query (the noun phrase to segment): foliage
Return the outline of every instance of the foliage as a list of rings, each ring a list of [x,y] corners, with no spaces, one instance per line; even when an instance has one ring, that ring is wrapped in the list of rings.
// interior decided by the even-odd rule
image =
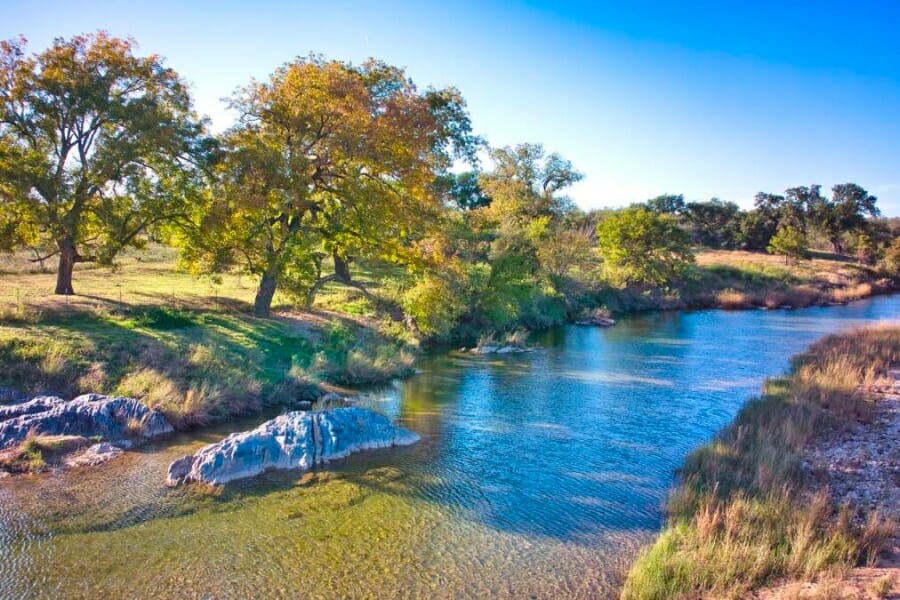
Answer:
[[[498,226],[501,232],[511,235],[526,228],[532,219],[544,217],[556,218],[571,209],[571,201],[558,193],[582,179],[583,175],[575,170],[571,162],[554,153],[547,155],[540,144],[521,144],[514,147],[495,148],[490,154],[495,167],[488,173],[483,174],[479,181],[481,188],[492,200],[490,205],[483,208],[480,213],[483,218]]]
[[[684,222],[692,237],[694,242],[713,248],[737,248],[740,235],[741,221],[739,208],[735,203],[722,201],[716,197],[707,202],[690,202],[685,205],[682,213]]]
[[[790,225],[781,225],[771,240],[767,249],[770,253],[784,255],[786,263],[792,260],[804,259],[808,257],[808,241],[806,235],[800,230]]]
[[[349,385],[362,385],[383,382],[395,377],[407,376],[412,372],[413,354],[395,342],[382,339],[370,332],[355,330],[345,324],[337,323],[330,323],[323,328],[322,337],[317,345],[315,354],[309,365],[305,367],[300,363],[296,363],[292,369],[297,375],[306,374],[317,380]]]
[[[435,185],[439,193],[444,196],[447,203],[462,211],[466,211],[487,206],[491,203],[491,199],[481,188],[479,181],[479,173],[475,171],[468,171],[461,173],[447,173],[436,177]]]
[[[778,228],[778,219],[769,212],[759,208],[744,212],[740,219],[740,231],[738,235],[739,243],[743,249],[760,252],[765,251]]]
[[[632,207],[610,215],[599,223],[597,233],[599,246],[607,274],[611,281],[621,286],[632,283],[663,286],[682,275],[694,259],[687,235],[677,225],[671,216],[654,214],[642,207]]]
[[[896,237],[888,248],[883,259],[884,270],[890,275],[894,277],[900,277],[900,237]]]
[[[72,269],[77,262],[110,262],[123,246],[141,244],[141,234],[153,224],[181,214],[188,182],[194,174],[189,160],[204,148],[185,84],[156,56],[138,57],[133,54],[134,43],[101,33],[56,39],[48,50],[27,57],[24,38],[0,43],[0,229],[4,234],[4,244],[16,243],[32,247],[44,258],[59,254],[59,264],[56,294],[72,294]]]
[[[406,314],[414,319],[421,332],[428,336],[440,338],[449,334],[455,326],[457,319],[466,311],[466,306],[446,277],[442,277],[434,273],[427,273],[406,292],[403,298],[403,307]]]
[[[239,123],[223,137],[226,151],[219,167],[220,182],[195,217],[199,224],[186,247],[187,262],[216,270],[236,263],[261,279],[254,310],[259,315],[268,315],[277,286],[309,301],[325,277],[350,283],[349,261],[360,256],[402,263],[412,261],[410,241],[433,227],[441,204],[433,182],[456,157],[471,158],[478,139],[473,138],[463,99],[455,89],[419,91],[400,69],[372,59],[359,66],[314,56],[299,58],[277,70],[266,83],[254,82],[236,94],[230,104],[240,115]],[[322,275],[324,257],[332,256],[334,276]]]
[[[820,197],[809,207],[810,217],[816,227],[824,233],[832,244],[834,252],[839,254],[843,253],[842,236],[847,233],[857,233],[866,228],[867,224],[866,216],[876,217],[881,213],[876,205],[877,198],[868,194],[866,190],[854,183],[834,185],[831,201]]]
[[[648,200],[643,205],[649,210],[657,213],[676,214],[681,213],[685,208],[685,203],[684,196],[680,194],[664,194]]]

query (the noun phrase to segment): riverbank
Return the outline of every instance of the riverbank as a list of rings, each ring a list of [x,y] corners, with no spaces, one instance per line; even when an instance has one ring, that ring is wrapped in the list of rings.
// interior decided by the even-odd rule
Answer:
[[[898,506],[889,496],[895,488],[896,458],[900,453],[900,440],[889,432],[897,428],[895,368],[900,360],[900,326],[884,325],[825,338],[796,358],[790,376],[767,381],[761,397],[750,401],[714,441],[690,454],[679,474],[680,483],[667,502],[668,523],[654,545],[643,552],[629,572],[621,597],[629,599],[720,597],[747,597],[756,590],[762,599],[791,591],[791,597],[834,597],[853,590],[885,598],[896,583],[884,578],[894,571],[854,571],[854,567],[890,568],[896,559]],[[869,483],[861,484],[859,473],[868,474]],[[779,587],[760,592],[762,587],[775,584]]]
[[[249,316],[254,289],[251,278],[230,274],[214,280],[200,280],[177,270],[175,250],[151,244],[145,250],[123,256],[115,271],[88,266],[77,271],[79,296],[61,297],[50,294],[54,274],[37,268],[25,255],[6,256],[0,267],[0,402],[46,393],[70,398],[89,391],[135,396],[162,411],[181,430],[257,411],[265,404],[290,407],[317,397],[332,386],[356,386],[383,382],[412,373],[419,346],[429,342],[380,314],[358,290],[331,284],[322,289],[312,310],[296,311],[287,297],[276,296],[276,316],[266,320]],[[789,266],[780,257],[744,252],[708,251],[699,253],[696,268],[680,283],[669,290],[618,290],[601,285],[576,307],[556,311],[531,327],[548,327],[584,317],[581,311],[603,306],[618,314],[652,309],[793,307],[844,302],[895,289],[894,284],[872,269],[839,257],[823,256]],[[387,293],[393,273],[360,269],[359,279],[375,294]],[[456,344],[468,345],[491,327],[481,323]]]
[[[617,313],[650,310],[673,310],[715,308],[730,310],[751,309],[802,308],[815,305],[842,304],[898,290],[898,282],[871,267],[857,263],[846,257],[823,253],[814,253],[811,259],[787,264],[782,257],[760,253],[741,251],[708,250],[697,254],[695,266],[684,279],[676,282],[668,289],[644,289],[606,290],[600,297],[608,308]]]

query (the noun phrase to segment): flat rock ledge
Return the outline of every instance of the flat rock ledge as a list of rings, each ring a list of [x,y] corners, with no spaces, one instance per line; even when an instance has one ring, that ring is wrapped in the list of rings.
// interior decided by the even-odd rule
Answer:
[[[106,441],[125,439],[142,441],[173,432],[173,427],[163,414],[132,398],[106,396],[97,394],[86,394],[67,401],[57,397],[47,396],[38,397],[26,402],[0,407],[0,449],[23,443],[29,435],[64,435],[91,438],[99,437]]]
[[[410,445],[420,440],[418,435],[404,428],[393,425],[387,417],[372,411],[356,407],[348,407],[313,411],[297,411],[284,414],[262,424],[253,430],[232,434],[221,441],[204,447],[195,453],[178,459],[170,464],[166,484],[172,486],[193,482],[220,485],[236,479],[251,477],[270,469],[309,469],[317,465],[345,457],[356,451]]]
[[[117,445],[106,442],[102,442],[91,445],[81,452],[65,457],[62,464],[66,467],[72,468],[86,466],[97,466],[124,454],[125,450]]]

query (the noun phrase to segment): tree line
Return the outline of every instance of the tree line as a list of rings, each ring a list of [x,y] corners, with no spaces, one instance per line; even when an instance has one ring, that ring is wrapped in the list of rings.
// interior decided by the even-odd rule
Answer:
[[[377,306],[428,335],[441,336],[460,323],[503,325],[524,320],[555,319],[600,281],[615,285],[663,285],[683,275],[693,260],[692,246],[768,251],[800,258],[810,245],[810,236],[822,236],[839,255],[852,246],[863,262],[900,260],[896,231],[877,220],[876,198],[854,183],[835,186],[827,198],[817,185],[789,189],[783,195],[760,193],[751,211],[725,201],[687,202],[679,195],[663,195],[623,210],[584,212],[573,205],[564,192],[583,177],[569,161],[535,143],[492,149],[473,130],[464,98],[456,88],[419,88],[402,69],[371,59],[359,65],[311,55],[287,62],[264,81],[251,81],[232,95],[227,104],[238,116],[234,125],[220,135],[210,135],[208,124],[195,113],[187,85],[159,56],[137,56],[135,42],[101,32],[55,40],[49,48],[29,55],[24,38],[0,42],[0,249],[31,248],[38,260],[58,258],[56,294],[74,294],[73,269],[78,262],[111,263],[122,249],[156,239],[179,246],[183,266],[200,275],[239,269],[258,278],[254,314],[268,316],[276,290],[309,307],[322,287],[332,281],[356,287]],[[375,295],[353,275],[360,264],[397,266],[393,288]]]

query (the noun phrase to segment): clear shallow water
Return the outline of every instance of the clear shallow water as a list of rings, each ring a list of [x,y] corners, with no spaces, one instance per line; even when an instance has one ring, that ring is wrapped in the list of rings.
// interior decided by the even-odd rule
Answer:
[[[424,361],[421,374],[371,395],[365,402],[423,435],[416,446],[355,456],[314,474],[272,473],[210,493],[195,488],[167,489],[162,484],[169,461],[232,431],[256,425],[258,418],[149,447],[100,468],[0,481],[0,597],[380,597],[606,597],[638,547],[652,539],[660,524],[660,506],[682,457],[725,425],[766,376],[785,371],[789,358],[818,337],[868,321],[900,318],[900,295],[835,307],[798,310],[653,314],[624,319],[613,329],[564,327],[534,338],[545,349],[529,354],[485,358],[451,354]]]

